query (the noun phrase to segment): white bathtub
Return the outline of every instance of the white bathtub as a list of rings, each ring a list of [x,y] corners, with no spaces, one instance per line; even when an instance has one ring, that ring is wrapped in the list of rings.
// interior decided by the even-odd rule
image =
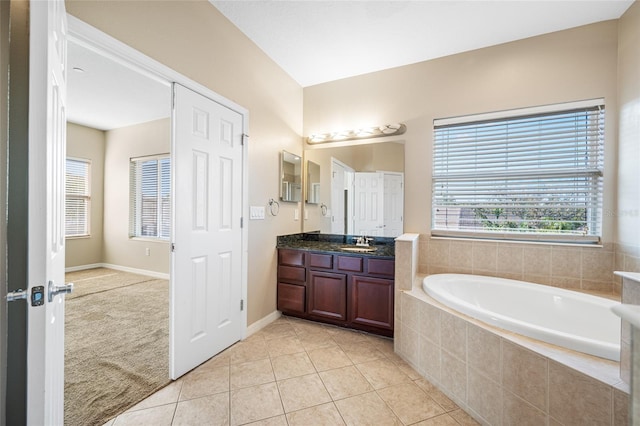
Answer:
[[[423,288],[426,293],[438,301],[460,312],[494,326],[570,349],[616,361],[620,361],[620,318],[611,312],[610,308],[620,303],[608,299],[559,288],[507,279],[491,277],[459,274],[437,274],[428,276],[423,281]]]

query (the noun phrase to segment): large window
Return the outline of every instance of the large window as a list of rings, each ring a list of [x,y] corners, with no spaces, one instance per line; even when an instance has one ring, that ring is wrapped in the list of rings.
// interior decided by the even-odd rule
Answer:
[[[603,148],[604,138],[604,101],[598,100],[498,113],[439,120],[434,121],[434,146],[432,191],[432,235],[515,239],[532,239],[550,241],[598,242],[601,232]]]
[[[170,239],[171,215],[170,160],[168,155],[131,159],[130,164],[130,236],[166,239]]]
[[[66,237],[80,237],[89,236],[90,188],[90,160],[67,158],[65,180],[66,187],[65,202],[65,233]]]

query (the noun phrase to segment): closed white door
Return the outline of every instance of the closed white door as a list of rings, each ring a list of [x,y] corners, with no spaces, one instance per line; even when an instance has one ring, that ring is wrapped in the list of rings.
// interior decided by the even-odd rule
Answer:
[[[404,198],[403,194],[404,178],[404,174],[397,172],[383,172],[384,180],[384,229],[383,236],[388,237],[397,237],[403,233],[403,214]]]
[[[30,2],[29,124],[28,195],[28,266],[29,288],[27,294],[27,423],[31,425],[60,425],[64,423],[63,406],[64,382],[64,292],[65,239],[64,222],[66,131],[65,101],[66,97],[66,16],[64,1],[60,0]]]
[[[354,178],[354,208],[355,212],[354,219],[354,233],[358,235],[375,236],[382,236],[384,224],[384,182],[382,173],[372,172],[356,172]]]
[[[174,84],[174,100],[172,154],[174,194],[173,236],[174,250],[172,256],[170,324],[170,375],[174,380],[242,338],[242,231],[241,227],[243,178],[242,115],[178,84]]]

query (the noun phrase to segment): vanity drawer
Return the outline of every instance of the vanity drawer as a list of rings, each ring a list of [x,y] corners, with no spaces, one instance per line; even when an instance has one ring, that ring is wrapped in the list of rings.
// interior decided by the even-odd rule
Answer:
[[[280,249],[278,252],[278,265],[300,266],[305,267],[305,251],[294,250]]]
[[[278,280],[291,281],[303,283],[307,282],[306,281],[306,269],[301,267],[296,267],[280,265],[278,268]]]
[[[284,283],[279,282],[277,290],[277,308],[279,311],[304,313],[306,300],[305,296],[306,292],[306,287],[304,286]]]
[[[368,273],[370,274],[383,275],[393,277],[395,270],[395,260],[377,259],[370,258],[368,261]]]
[[[333,267],[333,255],[328,254],[309,253],[309,267],[313,268],[317,268],[332,269]]]
[[[337,268],[338,270],[354,272],[363,272],[363,257],[337,256]]]

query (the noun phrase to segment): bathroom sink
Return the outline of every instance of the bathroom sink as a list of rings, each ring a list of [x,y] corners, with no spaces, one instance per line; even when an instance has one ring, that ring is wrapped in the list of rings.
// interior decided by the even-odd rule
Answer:
[[[374,247],[364,247],[350,246],[340,247],[341,250],[350,252],[361,253],[366,253],[375,252],[377,249]]]

